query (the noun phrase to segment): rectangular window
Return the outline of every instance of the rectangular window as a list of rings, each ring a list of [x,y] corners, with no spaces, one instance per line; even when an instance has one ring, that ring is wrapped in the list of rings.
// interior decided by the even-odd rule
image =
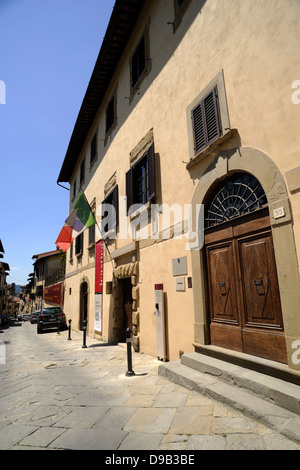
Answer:
[[[97,155],[97,134],[95,134],[91,142],[90,157],[90,163],[93,163]]]
[[[106,111],[106,135],[112,127],[114,123],[115,117],[115,100],[114,96],[113,96],[108,104]]]
[[[135,88],[143,73],[146,69],[146,46],[145,35],[143,35],[135,51],[132,56],[131,61],[131,89]]]
[[[76,193],[76,178],[75,178],[73,186],[73,197],[75,197]]]
[[[43,286],[37,286],[36,289],[36,294],[38,297],[43,296]]]
[[[186,109],[188,131],[189,151],[190,157],[189,168],[205,157],[218,146],[218,148],[234,136],[233,132],[231,128],[227,103],[224,74],[222,69],[201,92],[195,98]]]
[[[72,260],[73,256],[73,243],[72,241],[70,248],[70,260]]]
[[[89,228],[89,246],[94,244],[95,242],[95,224],[90,227]]]
[[[149,190],[148,159],[144,156],[137,164],[135,170],[135,182],[134,180],[135,187],[136,199],[136,203],[141,204],[145,204],[149,199]]]
[[[83,250],[83,233],[82,233],[76,237],[75,242],[75,255],[78,255],[82,254]]]
[[[211,92],[202,100],[197,105],[192,111],[192,115],[194,138],[194,143],[195,155],[207,147],[222,135],[222,131],[219,107],[217,86],[215,86]]]
[[[174,18],[173,28],[174,33],[178,27],[179,26],[186,11],[191,2],[191,0],[174,0],[175,20]]]
[[[80,185],[84,182],[85,176],[85,159],[84,159],[81,164],[80,169]]]
[[[93,247],[95,243],[96,234],[95,230],[96,228],[96,224],[95,222],[88,230],[88,247],[91,248]],[[90,208],[94,216],[94,217],[96,221],[96,198],[94,198],[90,204]]]
[[[148,151],[144,155],[126,174],[126,183],[127,205],[128,212],[130,213],[130,208],[135,204],[141,204],[143,205],[150,201],[155,199],[156,190],[155,173],[154,145],[152,144]]]
[[[102,216],[102,226],[101,228],[102,232],[102,236],[105,238],[106,235],[113,230],[116,230],[118,218],[118,185],[116,185],[112,191],[108,194],[102,203],[102,205],[108,205],[112,207],[112,210],[104,210]]]

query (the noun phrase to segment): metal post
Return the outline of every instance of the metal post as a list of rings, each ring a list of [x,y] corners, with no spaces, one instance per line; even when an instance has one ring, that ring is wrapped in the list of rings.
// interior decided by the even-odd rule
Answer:
[[[126,334],[127,352],[127,357],[128,369],[125,375],[128,376],[134,376],[135,374],[133,370],[132,369],[132,359],[131,342],[131,338],[132,332],[130,328],[127,328],[126,330]]]
[[[87,348],[86,343],[86,337],[87,325],[87,321],[86,318],[83,322],[83,343],[82,348]]]
[[[69,327],[68,336],[68,340],[71,340],[71,324],[72,320],[70,318],[69,320]]]

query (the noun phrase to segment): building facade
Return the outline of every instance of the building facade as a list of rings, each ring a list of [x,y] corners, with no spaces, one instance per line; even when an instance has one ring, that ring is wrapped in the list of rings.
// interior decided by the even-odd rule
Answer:
[[[81,329],[83,319],[88,318],[88,334],[110,341],[124,341],[126,327],[132,328],[134,349],[156,356],[161,335],[167,360],[176,360],[183,353],[218,347],[284,363],[291,369],[299,369],[297,350],[300,338],[299,304],[300,204],[299,59],[300,3],[291,0],[173,0],[126,0],[117,1],[82,105],[57,182],[70,184],[70,213],[82,189],[99,223],[95,230],[89,229],[74,241],[66,257],[65,312],[70,313],[73,328]],[[96,303],[95,273],[99,268],[104,275],[100,304]],[[159,329],[157,291],[162,291],[164,313],[163,332]],[[97,253],[99,239],[104,239],[103,265]]]
[[[0,327],[8,322],[7,301],[8,292],[7,291],[8,286],[7,285],[6,278],[9,274],[10,268],[8,264],[2,261],[0,261]],[[3,258],[5,253],[1,239],[0,240],[0,258]]]
[[[44,307],[56,305],[62,307],[64,298],[64,281],[65,271],[64,258],[62,261],[62,255],[59,250],[52,251],[34,255],[33,257],[34,261],[34,266],[33,281],[31,291],[31,298],[33,310],[39,310]]]

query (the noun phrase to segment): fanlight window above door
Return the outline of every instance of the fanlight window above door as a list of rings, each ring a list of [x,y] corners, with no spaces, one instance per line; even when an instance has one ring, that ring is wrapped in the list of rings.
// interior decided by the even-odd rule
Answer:
[[[205,215],[205,228],[209,228],[227,221],[234,218],[251,213],[254,211],[264,207],[268,204],[267,198],[261,185],[255,177],[246,173],[238,173],[240,174],[235,174],[225,180],[215,189],[213,197],[206,206]]]

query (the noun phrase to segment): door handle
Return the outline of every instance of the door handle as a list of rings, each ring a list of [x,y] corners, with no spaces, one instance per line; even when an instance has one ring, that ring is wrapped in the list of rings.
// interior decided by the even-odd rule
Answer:
[[[256,279],[252,281],[256,288],[257,294],[260,295],[265,295],[265,291],[263,279],[262,278],[257,280]]]
[[[220,283],[222,282],[218,282],[217,285],[219,286],[221,295],[224,296],[227,294],[226,289],[226,285],[225,280],[224,282]]]

